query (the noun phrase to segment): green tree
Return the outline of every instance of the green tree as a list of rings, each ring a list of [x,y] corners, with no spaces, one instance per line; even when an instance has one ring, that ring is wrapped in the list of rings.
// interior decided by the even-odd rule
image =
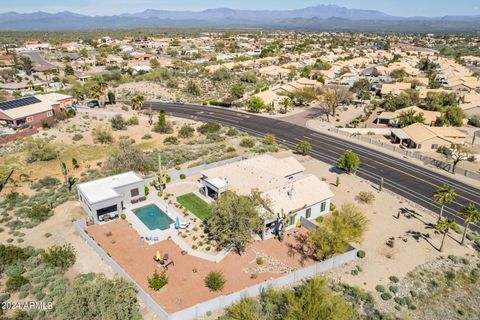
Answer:
[[[357,154],[349,150],[347,150],[339,159],[337,163],[337,167],[344,170],[349,174],[353,172],[359,168],[360,164],[360,160]]]
[[[324,104],[328,107],[331,112],[332,116],[336,117],[336,111],[337,109],[340,105],[349,103],[351,100],[351,92],[343,88],[335,88],[331,89],[328,89],[323,93],[322,100]]]
[[[86,48],[81,48],[79,51],[79,55],[84,58],[88,58],[88,52]]]
[[[401,127],[405,127],[415,123],[423,123],[425,122],[425,118],[423,112],[417,113],[415,110],[411,109],[406,111],[402,111],[399,116],[399,120],[400,124]]]
[[[463,126],[463,120],[465,117],[465,115],[462,109],[458,106],[451,106],[447,108],[446,109],[440,120],[440,124],[450,126],[459,127]]]
[[[146,172],[149,168],[144,152],[132,144],[131,139],[126,139],[119,139],[118,146],[107,159],[104,166],[104,170],[110,173],[117,173],[129,171]]]
[[[296,145],[296,152],[300,154],[305,156],[309,154],[312,150],[312,146],[311,143],[305,140],[301,141]]]
[[[69,76],[74,75],[74,70],[72,66],[70,65],[66,65],[64,69],[65,76]]]
[[[257,320],[261,319],[261,316],[257,310],[261,307],[257,301],[253,298],[243,297],[240,301],[234,304],[227,308],[226,315],[229,319],[242,320]]]
[[[443,234],[441,244],[439,250],[441,253],[443,250],[444,242],[446,237],[450,230],[451,229],[455,228],[456,224],[454,220],[452,219],[442,219],[437,222],[435,229]]]
[[[253,96],[255,97],[251,97],[248,102],[247,105],[248,110],[259,113],[262,110],[266,109],[267,107],[261,98],[259,97]]]
[[[32,73],[33,64],[30,58],[25,56],[21,56],[20,59],[20,67],[27,75],[31,75]]]
[[[438,220],[439,221],[443,218],[443,214],[444,206],[451,203],[455,201],[457,194],[455,190],[451,187],[445,184],[441,187],[438,188],[433,194],[433,201],[438,204],[440,205],[440,210]]]
[[[190,80],[187,84],[185,88],[185,92],[192,95],[193,96],[198,96],[201,94],[201,90],[199,86],[192,80]]]
[[[232,191],[227,191],[223,193],[212,203],[211,208],[212,217],[207,222],[209,231],[212,238],[217,243],[219,248],[232,248],[241,254],[245,251],[246,247],[252,240],[253,234],[262,232],[263,228],[263,221],[260,217],[257,208],[259,201],[253,194],[249,196],[239,195]]]
[[[475,204],[471,203],[466,206],[460,210],[460,215],[465,218],[464,219],[464,231],[462,237],[461,244],[464,245],[465,240],[467,232],[468,229],[471,223],[477,224],[480,220],[480,210],[476,208]]]
[[[32,162],[37,161],[47,161],[52,160],[57,158],[57,150],[55,146],[46,139],[40,138],[34,138],[30,137],[25,140],[24,146],[28,156],[28,161]]]
[[[207,287],[212,291],[219,291],[223,290],[226,281],[223,273],[218,271],[213,271],[208,273],[204,280],[205,284],[206,288]]]
[[[166,119],[165,111],[163,110],[161,110],[158,117],[158,121],[154,126],[153,131],[164,134],[169,134],[173,132],[173,128],[172,126]]]
[[[360,79],[354,83],[351,89],[351,91],[355,93],[357,97],[364,100],[368,100],[370,97],[370,93],[371,83],[366,79]]]
[[[159,291],[162,288],[167,284],[168,284],[168,278],[164,270],[160,275],[155,269],[153,276],[148,278],[148,281],[149,287],[155,291]]]
[[[292,99],[289,97],[285,97],[280,103],[280,104],[283,108],[281,109],[281,113],[287,113],[287,112],[289,108],[293,107],[294,104]]]
[[[245,92],[245,87],[243,84],[239,83],[234,83],[236,84],[232,85],[230,92],[233,98],[238,99],[242,98],[244,96]]]
[[[116,97],[114,92],[110,91],[109,91],[107,95],[109,104],[112,105],[114,105],[116,102]]]
[[[300,89],[296,89],[292,94],[293,99],[299,104],[302,105],[307,105],[313,101],[317,98],[316,93],[314,89],[309,87],[305,87]]]

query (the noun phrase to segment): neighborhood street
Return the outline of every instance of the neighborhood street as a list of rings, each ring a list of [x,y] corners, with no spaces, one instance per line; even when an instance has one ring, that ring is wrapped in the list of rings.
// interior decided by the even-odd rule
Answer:
[[[432,194],[439,187],[446,184],[454,188],[458,194],[456,201],[450,205],[446,205],[444,211],[445,215],[455,219],[458,223],[463,224],[463,219],[458,215],[458,211],[468,203],[473,203],[480,207],[480,190],[457,180],[434,172],[430,170],[384,153],[362,146],[285,121],[259,116],[253,114],[218,108],[210,109],[200,105],[182,105],[164,104],[157,102],[146,102],[143,107],[157,111],[164,110],[170,115],[202,121],[214,121],[229,126],[235,127],[252,135],[260,137],[267,133],[274,133],[278,142],[294,150],[296,144],[302,140],[307,140],[312,144],[313,150],[310,155],[314,158],[335,166],[340,155],[347,150],[351,150],[358,154],[361,160],[361,165],[356,175],[378,185],[383,176],[385,188],[417,204],[436,213],[440,210],[439,206],[432,201]],[[480,230],[480,226],[472,226],[476,231]]]

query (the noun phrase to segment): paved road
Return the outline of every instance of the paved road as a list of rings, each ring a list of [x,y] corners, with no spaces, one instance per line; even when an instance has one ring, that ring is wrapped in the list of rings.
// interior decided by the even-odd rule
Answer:
[[[362,146],[294,124],[284,121],[221,108],[210,109],[204,106],[196,105],[168,105],[156,102],[148,102],[144,104],[144,108],[151,108],[157,111],[164,110],[169,114],[179,117],[204,121],[214,121],[229,126],[235,127],[254,136],[263,136],[266,132],[275,134],[277,141],[293,149],[300,140],[308,140],[312,145],[313,149],[311,156],[335,167],[338,157],[347,150],[352,150],[359,155],[362,163],[356,175],[377,184],[382,176],[384,180],[384,188],[389,190],[413,202],[434,212],[439,212],[439,207],[432,202],[432,194],[440,186],[447,184],[455,188],[458,194],[457,201],[445,207],[444,211],[446,215],[455,219],[460,223],[464,222],[458,215],[458,210],[470,202],[480,207],[480,189],[471,186],[446,176],[434,172],[422,167],[378,151]],[[472,228],[480,231],[479,225]]]
[[[24,56],[28,56],[34,63],[36,65],[40,65],[54,69],[58,69],[59,67],[47,61],[41,56],[40,52],[36,51],[31,51],[29,52],[21,52],[20,54]]]

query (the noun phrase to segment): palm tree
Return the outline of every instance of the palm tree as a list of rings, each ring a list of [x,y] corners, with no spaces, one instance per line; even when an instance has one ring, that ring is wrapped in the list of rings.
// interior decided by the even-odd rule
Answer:
[[[438,220],[439,222],[442,218],[443,214],[444,206],[451,203],[456,199],[457,195],[456,191],[451,187],[446,184],[436,190],[433,194],[433,201],[436,203],[440,204],[441,207]]]
[[[284,109],[285,113],[287,112],[288,108],[293,106],[293,102],[291,98],[289,97],[285,97],[280,103],[280,104]]]
[[[468,205],[460,210],[460,215],[464,217],[465,225],[461,243],[463,245],[465,240],[466,234],[470,223],[478,223],[480,220],[480,210],[476,208],[476,207],[472,202]]]
[[[443,219],[438,221],[436,226],[435,227],[436,230],[444,234],[443,235],[443,236],[440,248],[439,249],[440,253],[441,252],[443,251],[443,247],[446,236],[448,233],[450,229],[454,228],[456,224],[454,220],[452,219]]]

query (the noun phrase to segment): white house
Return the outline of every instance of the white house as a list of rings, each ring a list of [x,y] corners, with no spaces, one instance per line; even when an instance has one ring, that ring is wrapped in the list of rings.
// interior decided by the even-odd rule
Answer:
[[[77,187],[79,201],[82,207],[92,219],[94,223],[98,223],[120,215],[126,204],[133,203],[140,201],[145,200],[145,181],[134,172],[129,172],[79,184]]]
[[[210,169],[201,172],[202,176],[201,180],[202,192],[206,197],[215,198],[227,190],[235,191],[239,194],[247,195],[251,193],[252,189],[257,189],[265,199],[269,200],[268,208],[259,208],[259,212],[263,217],[265,225],[263,237],[268,237],[277,233],[282,226],[288,229],[302,223],[303,219],[313,220],[330,212],[330,205],[331,199],[334,195],[327,184],[314,175],[304,173],[305,169],[294,157],[278,159],[270,155],[262,155],[260,156]]]

